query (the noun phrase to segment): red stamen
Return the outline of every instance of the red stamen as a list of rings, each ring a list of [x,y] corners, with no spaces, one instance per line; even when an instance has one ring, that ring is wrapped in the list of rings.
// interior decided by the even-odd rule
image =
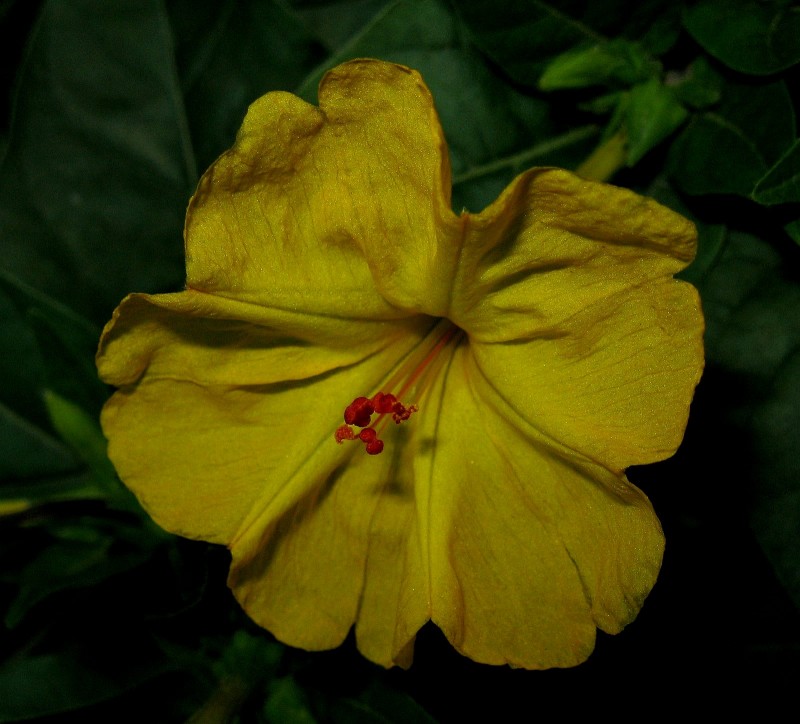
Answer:
[[[417,405],[412,405],[407,408],[397,400],[396,396],[390,393],[386,393],[378,392],[372,399],[374,411],[381,414],[392,413],[393,420],[398,424],[408,419],[412,413],[418,411]]]
[[[384,447],[384,443],[381,439],[376,439],[366,444],[365,448],[367,453],[371,455],[376,455],[382,452]]]
[[[380,415],[390,414],[397,425],[406,420],[419,409],[415,404],[407,407],[398,401],[394,394],[378,392],[371,400],[365,397],[358,397],[345,409],[344,418],[347,424],[339,427],[335,433],[335,440],[340,444],[345,440],[353,440],[358,439],[365,443],[365,448],[368,454],[373,455],[379,454],[384,449],[384,442],[378,438],[378,432],[370,425],[372,413],[376,413]],[[351,425],[364,428],[356,434]]]
[[[375,429],[367,426],[356,434],[350,425],[342,425],[335,431],[335,439],[338,444],[342,444],[344,440],[359,440],[365,443],[365,448],[368,454],[373,455],[379,454],[384,449],[384,442],[377,437],[377,433]]]
[[[386,394],[379,391],[372,399],[372,403],[374,407],[374,411],[382,414],[392,412],[395,405],[398,404],[397,399],[394,395],[390,393]]]
[[[357,438],[352,428],[347,425],[341,425],[335,432],[335,439],[338,444],[342,444],[344,440],[353,440]]]
[[[411,405],[407,408],[398,402],[393,408],[393,412],[392,417],[395,423],[397,424],[408,419],[412,413],[419,411],[417,405]]]
[[[375,410],[372,401],[365,397],[358,397],[345,409],[344,416],[345,423],[349,425],[355,425],[359,427],[367,427],[370,423],[371,416]]]
[[[419,409],[416,404],[405,406],[394,393],[377,392],[371,399],[363,396],[355,398],[344,410],[344,420],[346,424],[337,429],[334,437],[339,444],[345,440],[359,440],[365,444],[366,452],[371,455],[379,454],[384,449],[384,442],[378,438],[377,428],[389,421],[380,422],[385,415],[390,415],[396,424],[406,421]],[[409,366],[400,368],[388,382],[388,386],[393,387],[401,382],[398,395],[405,396],[413,387],[419,395],[426,385],[418,382],[429,365],[460,331],[456,326],[450,326],[435,342],[432,347],[422,351],[423,356],[408,373]],[[378,414],[378,419],[372,426],[372,414]],[[363,428],[356,433],[350,426]]]

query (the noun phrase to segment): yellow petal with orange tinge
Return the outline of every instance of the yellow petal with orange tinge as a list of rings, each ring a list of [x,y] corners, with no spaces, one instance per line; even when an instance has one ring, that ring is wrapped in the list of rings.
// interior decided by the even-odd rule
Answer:
[[[380,456],[368,456],[359,442],[332,445],[331,432],[313,423],[308,426],[304,450],[315,450],[314,458],[284,479],[288,482],[278,495],[258,501],[229,542],[233,560],[228,584],[249,615],[285,643],[313,650],[331,648],[339,644],[354,625],[358,648],[370,659],[385,666],[410,664],[416,632],[431,617],[425,497],[420,497],[416,460],[430,456],[432,441],[409,424],[397,425],[387,418],[379,427],[388,447]],[[337,374],[337,381],[346,388],[370,391],[384,388],[377,379],[369,379],[362,369],[354,369],[350,381]],[[418,358],[440,337],[442,325],[436,325],[425,338],[416,339],[409,356]],[[319,386],[303,391],[311,399],[323,392]],[[329,417],[340,422],[342,407]],[[296,461],[293,449],[282,451]],[[364,366],[374,370],[372,358]]]
[[[552,447],[499,399],[466,345],[459,348],[438,390],[442,412],[437,421],[426,488],[420,497],[429,496],[428,535],[430,539],[432,618],[458,650],[477,661],[531,668],[574,665],[587,658],[593,647],[596,626],[614,634],[634,618],[657,576],[664,544],[661,530],[650,503],[640,491],[623,479],[562,447]]]
[[[132,384],[146,374],[148,378],[173,378],[205,385],[251,386],[306,379],[358,362],[402,337],[423,333],[432,323],[424,318],[397,314],[398,319],[348,319],[272,308],[190,290],[181,293],[154,295],[133,294],[124,299],[105,328],[97,354],[98,371],[105,381],[118,386]]]
[[[366,456],[361,445],[349,447],[335,461],[328,456],[326,463],[299,472],[309,493],[294,506],[267,511],[258,525],[245,530],[231,545],[233,559],[229,583],[238,600],[253,619],[286,643],[314,651],[339,646],[354,624],[358,646],[364,655],[383,666],[410,665],[415,633],[430,618],[427,566],[421,546],[417,520],[418,510],[412,468],[413,446],[392,437],[392,449],[379,456]]]
[[[327,460],[339,460],[345,451],[333,441],[334,430],[342,421],[342,410],[352,399],[351,389],[376,389],[387,372],[420,338],[408,333],[358,362],[348,357],[348,363],[337,365],[333,356],[331,368],[309,377],[294,375],[266,384],[234,384],[229,380],[196,381],[191,365],[184,370],[176,363],[165,372],[164,360],[159,363],[159,374],[146,375],[136,385],[117,392],[105,406],[100,422],[109,441],[109,455],[119,474],[156,521],[167,530],[188,537],[230,544],[243,526],[267,526],[271,521],[262,512],[276,500],[287,507],[307,493],[313,483],[314,467]],[[171,361],[181,361],[178,341],[171,341]],[[142,346],[153,337],[141,337],[137,337]]]
[[[442,270],[451,269],[457,246],[440,243],[444,228],[456,222],[449,205],[450,176],[446,148],[430,94],[416,71],[372,60],[359,60],[337,67],[325,76],[319,88],[319,109],[287,93],[270,93],[252,104],[233,148],[221,157],[203,177],[188,210],[186,228],[187,280],[189,287],[273,307],[350,318],[384,316],[395,306],[410,312],[442,310],[446,305],[447,288],[438,281]]]
[[[672,277],[693,258],[697,235],[692,224],[669,209],[626,190],[581,179],[563,170],[539,169],[520,176],[493,206],[470,219],[453,294],[452,318],[470,334],[474,355],[485,376],[516,414],[551,438],[618,472],[631,465],[663,460],[674,452],[682,438],[690,401],[703,367],[703,321],[696,289]]]
[[[359,651],[382,666],[410,665],[417,631],[432,619],[461,653],[481,662],[535,668],[576,665],[590,655],[597,628],[614,634],[634,618],[657,576],[663,549],[662,530],[647,498],[624,477],[625,467],[665,458],[678,447],[702,364],[702,317],[695,289],[672,278],[695,254],[693,225],[652,200],[555,169],[536,169],[520,176],[483,213],[455,216],[450,209],[447,151],[430,94],[418,74],[407,67],[361,59],[334,68],[321,82],[318,109],[285,92],[267,94],[252,105],[234,146],[205,173],[186,213],[187,289],[176,294],[127,296],[104,331],[96,359],[100,376],[119,388],[103,409],[102,424],[118,474],[159,524],[174,533],[227,545],[233,555],[228,585],[251,618],[290,645],[316,650],[336,647],[353,628]],[[420,409],[398,426],[386,416],[376,425],[386,449],[369,456],[360,440],[334,441],[346,405],[378,392],[397,393]]]

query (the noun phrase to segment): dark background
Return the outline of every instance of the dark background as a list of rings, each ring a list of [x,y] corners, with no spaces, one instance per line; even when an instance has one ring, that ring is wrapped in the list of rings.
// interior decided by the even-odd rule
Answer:
[[[234,0],[203,5],[183,0],[7,0],[0,5],[0,44],[7,60],[0,68],[0,513],[0,721],[184,721],[195,714],[195,722],[460,721],[467,713],[504,722],[520,707],[526,718],[601,711],[632,718],[701,704],[716,713],[755,703],[764,717],[793,693],[800,671],[800,286],[800,150],[796,129],[800,20],[796,2],[544,2],[413,0]],[[96,418],[108,392],[96,379],[92,357],[100,330],[125,293],[178,290],[184,279],[181,234],[184,210],[201,172],[231,143],[248,104],[270,89],[291,90],[312,101],[323,70],[356,56],[374,56],[419,68],[434,95],[451,150],[455,208],[481,209],[519,172],[534,164],[574,168],[606,137],[624,128],[629,140],[627,161],[611,181],[657,198],[695,220],[701,237],[697,261],[684,274],[701,292],[707,323],[707,362],[683,445],[671,460],[628,472],[650,497],[666,531],[667,545],[662,574],[637,620],[615,638],[599,633],[595,654],[576,669],[532,672],[478,665],[455,654],[433,626],[420,632],[413,668],[386,672],[361,659],[350,641],[338,651],[314,654],[283,648],[245,618],[226,589],[227,551],[158,532],[121,487],[104,455]]]

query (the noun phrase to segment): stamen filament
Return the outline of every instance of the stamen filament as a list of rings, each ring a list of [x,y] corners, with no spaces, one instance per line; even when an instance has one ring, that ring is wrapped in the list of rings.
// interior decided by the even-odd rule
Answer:
[[[335,431],[335,440],[340,445],[346,440],[358,440],[364,443],[366,452],[371,455],[379,454],[384,449],[384,442],[377,435],[387,426],[389,414],[397,425],[408,420],[418,409],[416,404],[406,405],[397,398],[403,397],[417,385],[423,374],[427,371],[432,372],[431,364],[445,347],[460,331],[457,327],[451,325],[436,341],[435,343],[414,366],[410,374],[407,373],[409,365],[402,363],[388,382],[388,389],[392,389],[403,380],[397,396],[389,392],[378,391],[371,399],[364,396],[356,397],[344,410],[344,423]],[[378,418],[373,425],[372,414],[377,414]],[[356,433],[352,426],[363,428],[360,432]],[[420,395],[424,392],[424,388],[417,391]],[[434,368],[439,369],[438,363]]]
[[[418,365],[400,389],[398,395],[402,398],[420,376],[432,359],[434,359],[459,330],[457,327],[453,326],[445,332]]]

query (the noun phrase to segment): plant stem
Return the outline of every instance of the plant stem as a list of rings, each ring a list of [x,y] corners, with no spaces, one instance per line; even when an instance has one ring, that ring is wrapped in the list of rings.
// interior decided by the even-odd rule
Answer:
[[[627,145],[627,138],[625,130],[621,129],[598,146],[575,171],[579,175],[589,180],[602,181],[607,181],[621,168],[625,165]]]

